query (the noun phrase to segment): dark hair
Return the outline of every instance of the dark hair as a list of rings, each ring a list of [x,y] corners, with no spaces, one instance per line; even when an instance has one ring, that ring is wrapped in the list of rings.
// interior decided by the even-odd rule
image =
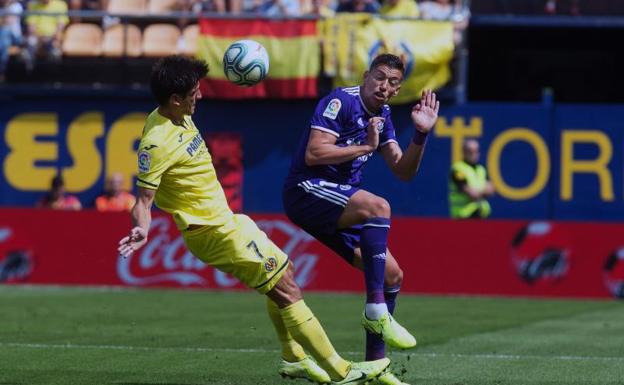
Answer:
[[[51,182],[51,188],[53,189],[58,188],[65,185],[63,177],[59,174],[55,175],[57,176],[54,176]]]
[[[173,94],[182,95],[187,95],[196,85],[199,80],[205,77],[208,72],[208,66],[204,61],[179,55],[171,55],[158,60],[155,64],[152,69],[150,80],[150,85],[152,94],[160,105],[166,105]]]
[[[378,66],[385,65],[392,69],[396,69],[400,70],[403,75],[405,71],[404,64],[400,57],[389,53],[385,53],[377,56],[375,58],[372,62],[369,69],[371,71]]]

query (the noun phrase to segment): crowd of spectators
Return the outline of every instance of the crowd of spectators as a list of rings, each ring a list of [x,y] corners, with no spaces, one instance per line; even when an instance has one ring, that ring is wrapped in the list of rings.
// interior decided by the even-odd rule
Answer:
[[[4,16],[0,16],[0,83],[4,82],[7,65],[11,55],[21,62],[27,73],[33,70],[39,57],[52,62],[59,61],[63,55],[62,47],[64,35],[69,24],[85,22],[100,24],[102,29],[106,30],[121,20],[113,14],[137,13],[129,9],[130,5],[143,7],[139,14],[157,16],[165,13],[178,12],[197,15],[208,12],[215,13],[257,14],[263,16],[293,17],[304,16],[330,17],[341,12],[364,12],[394,17],[409,17],[439,20],[453,20],[460,31],[466,27],[469,14],[467,5],[461,0],[260,0],[74,0],[0,0],[0,11],[4,11]],[[97,18],[74,15],[69,16],[67,11],[94,11],[105,12],[111,14]],[[177,20],[168,20],[182,29],[189,22],[187,18],[181,17]],[[33,12],[24,17],[23,12]]]

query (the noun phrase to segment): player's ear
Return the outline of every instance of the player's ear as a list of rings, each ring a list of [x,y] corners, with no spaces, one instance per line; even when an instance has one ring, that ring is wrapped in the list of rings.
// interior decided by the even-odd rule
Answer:
[[[176,106],[180,106],[182,101],[182,99],[179,95],[175,94],[172,94],[169,99],[169,103],[172,105]]]

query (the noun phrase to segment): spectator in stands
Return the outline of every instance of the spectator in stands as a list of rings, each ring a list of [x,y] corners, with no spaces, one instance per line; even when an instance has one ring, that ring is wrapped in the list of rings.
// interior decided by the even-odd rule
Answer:
[[[134,205],[136,200],[133,194],[130,193],[123,190],[124,178],[121,173],[117,172],[113,173],[106,179],[104,193],[96,198],[95,204],[97,211],[130,211]]]
[[[108,0],[68,0],[69,8],[72,11],[99,11],[106,10],[108,5]],[[82,17],[71,17],[71,21],[78,23],[82,21]]]
[[[46,55],[49,59],[58,60],[61,58],[61,44],[62,32],[69,21],[67,15],[68,8],[66,2],[61,0],[36,0],[28,3],[28,11],[48,13],[56,13],[62,15],[54,15],[36,14],[30,15],[26,18],[26,22],[28,29],[27,45],[30,56],[31,63],[39,53]],[[33,69],[31,64],[29,69]]]
[[[334,1],[330,0],[312,0],[310,4],[311,10],[307,13],[321,17],[334,17],[336,10],[336,5]]]
[[[76,196],[68,194],[66,194],[64,181],[61,175],[59,174],[52,179],[50,191],[38,202],[37,207],[42,208],[48,208],[60,210],[79,210],[83,207]]]
[[[544,7],[544,11],[548,14],[554,15],[561,11],[566,12],[566,4],[567,6],[567,10],[570,15],[576,16],[580,15],[580,0],[570,0],[565,4],[561,6],[561,1],[553,0],[546,0]]]
[[[337,8],[335,12],[346,12],[353,13],[357,12],[372,13],[377,13],[379,9],[379,4],[374,0],[340,0]]]
[[[226,12],[226,4],[225,0],[179,0],[180,9],[189,11],[194,13],[199,14],[207,12],[215,12],[222,13]]]
[[[451,168],[449,184],[449,205],[451,217],[455,219],[481,218],[485,218],[490,215],[491,209],[489,204],[486,199],[494,195],[494,187],[488,178],[486,169],[479,163],[480,155],[479,142],[474,139],[466,139],[463,145],[463,160],[454,163]]]
[[[434,0],[432,1],[422,1],[419,6],[422,18],[430,20],[448,20],[454,22],[454,40],[456,44],[460,43],[463,37],[463,33],[468,26],[470,15],[469,7],[463,3],[463,0]]]
[[[260,14],[267,16],[301,16],[302,12],[301,5],[299,0],[265,0],[260,8]]]
[[[397,17],[411,17],[416,18],[420,16],[419,8],[415,0],[385,0],[383,4],[379,10],[379,14],[386,16]]]
[[[8,13],[12,13],[13,15],[0,16],[0,83],[5,82],[5,74],[9,58],[9,50],[11,46],[19,46],[22,41],[22,32],[20,20],[20,15],[23,11],[23,8],[19,1],[13,0],[0,0],[0,10]]]

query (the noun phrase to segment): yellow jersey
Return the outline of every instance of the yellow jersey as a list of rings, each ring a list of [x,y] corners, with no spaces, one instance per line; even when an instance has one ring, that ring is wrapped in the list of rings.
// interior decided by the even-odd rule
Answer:
[[[217,178],[210,154],[202,137],[190,116],[185,116],[183,125],[176,125],[169,119],[159,114],[157,108],[147,117],[138,151],[138,165],[137,186],[155,190],[155,202],[158,207],[172,215],[179,230],[184,230],[190,225],[199,225],[220,226],[231,220],[233,214],[229,207],[222,188]]]

